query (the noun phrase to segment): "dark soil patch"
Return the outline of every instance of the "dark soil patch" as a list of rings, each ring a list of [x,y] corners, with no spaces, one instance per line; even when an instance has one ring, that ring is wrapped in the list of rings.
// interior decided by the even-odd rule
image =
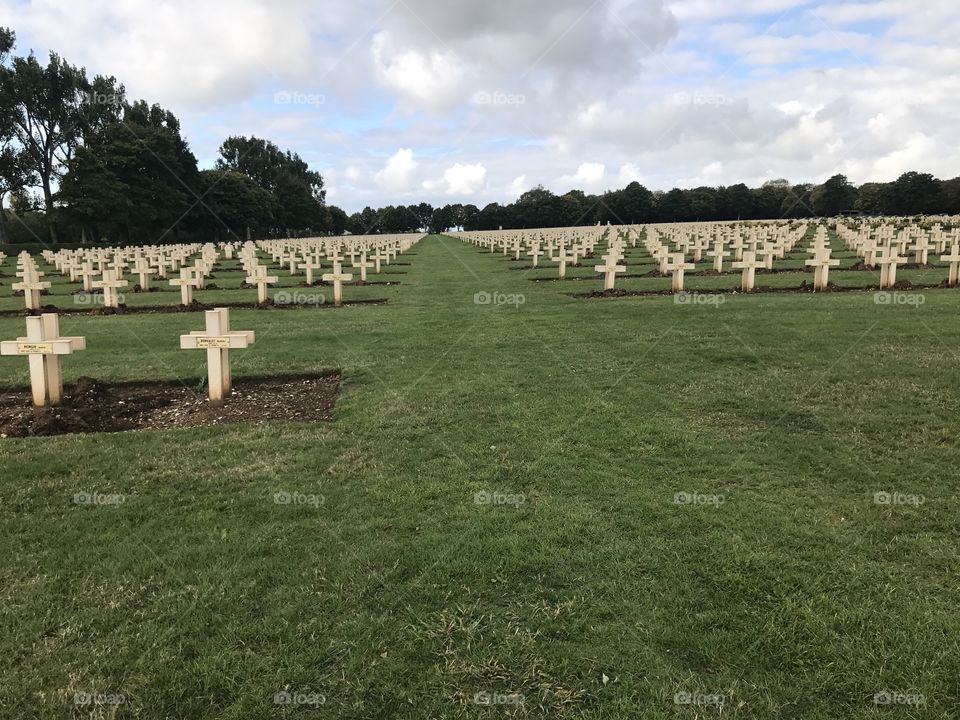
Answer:
[[[63,316],[89,316],[159,314],[168,314],[204,311],[219,307],[245,309],[288,310],[336,308],[332,301],[325,303],[275,303],[269,299],[266,303],[260,304],[255,302],[235,303],[218,303],[207,305],[194,300],[190,306],[176,305],[165,305],[130,307],[123,305],[119,308],[105,308],[83,309],[61,308],[54,306],[45,306],[38,310],[30,311],[26,310],[0,311],[0,317],[23,317],[53,312]],[[390,301],[386,298],[343,300],[343,306],[366,305],[384,305]]]
[[[814,290],[813,284],[804,280],[799,286],[778,288],[762,286],[756,286],[752,292],[744,293],[739,287],[733,288],[723,288],[701,291],[687,291],[688,295],[741,295],[797,293],[836,293],[859,292],[880,292],[879,286],[851,287],[837,285],[831,282],[824,290]],[[618,288],[608,291],[594,291],[586,293],[572,293],[568,296],[580,299],[587,299],[629,297],[666,296],[675,294],[671,289],[647,291],[629,291]],[[928,289],[943,289],[950,288],[946,281],[936,284],[914,284],[907,280],[901,280],[885,291],[917,290]]]
[[[133,286],[132,292],[136,294],[147,293],[152,293],[161,292],[161,289],[156,287],[152,287],[146,290],[142,288],[139,284]]]
[[[0,397],[0,437],[30,437],[82,433],[137,431],[272,421],[314,422],[331,420],[340,385],[340,372],[317,376],[289,376],[235,379],[233,393],[222,405],[211,405],[204,388],[157,382],[103,383],[87,377],[65,386],[63,404],[54,408],[33,408],[29,391],[15,391]]]

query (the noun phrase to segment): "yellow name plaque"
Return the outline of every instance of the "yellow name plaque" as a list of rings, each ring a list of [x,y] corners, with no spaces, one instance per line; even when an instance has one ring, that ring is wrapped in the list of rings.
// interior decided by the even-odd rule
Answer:
[[[230,345],[230,338],[226,337],[199,337],[197,340],[197,349],[229,349]]]
[[[26,354],[30,355],[37,354],[42,354],[44,355],[53,354],[53,343],[36,343],[26,342],[28,343],[19,342],[17,345],[17,350],[20,355]]]

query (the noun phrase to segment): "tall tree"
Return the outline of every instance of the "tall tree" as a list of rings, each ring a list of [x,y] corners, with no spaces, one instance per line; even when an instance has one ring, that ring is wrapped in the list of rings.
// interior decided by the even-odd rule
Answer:
[[[32,53],[26,57],[17,57],[0,68],[0,96],[4,111],[12,122],[16,140],[24,149],[30,168],[38,177],[49,222],[51,241],[57,243],[53,187],[80,142],[91,113],[87,100],[91,87],[82,68],[76,68],[51,52],[46,66],[42,66]]]
[[[57,197],[66,203],[71,214],[95,234],[111,233],[130,242],[153,242],[180,234],[180,223],[192,207],[203,206],[196,198],[197,176],[197,161],[180,133],[180,125],[175,116],[157,105],[149,106],[142,100],[125,107],[122,121],[109,123],[88,137],[87,143],[79,148],[68,164],[69,171],[64,177]]]
[[[297,154],[282,150],[272,142],[255,137],[231,136],[224,141],[220,149],[221,158],[217,162],[217,169],[232,170],[248,175],[261,187],[273,195],[276,206],[276,218],[282,229],[299,228],[318,228],[323,224],[325,216],[323,209],[325,194],[322,176],[313,170]]]
[[[813,211],[820,217],[831,217],[854,209],[857,197],[856,188],[848,181],[847,177],[841,174],[837,174],[827,180],[824,184],[812,189],[810,196]]]

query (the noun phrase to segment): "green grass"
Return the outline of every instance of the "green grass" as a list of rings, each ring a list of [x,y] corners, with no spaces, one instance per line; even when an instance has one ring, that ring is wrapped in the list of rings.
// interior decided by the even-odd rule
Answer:
[[[320,311],[233,311],[232,326],[257,331],[257,345],[236,357],[235,376],[342,368],[345,382],[334,421],[0,441],[0,615],[0,717],[222,718],[324,717],[349,718],[955,718],[960,704],[957,405],[960,400],[958,293],[926,290],[924,306],[877,306],[870,292],[728,296],[720,306],[677,305],[670,296],[581,301],[567,294],[601,282],[535,283],[505,260],[453,239],[430,237],[415,247],[400,286],[362,289],[391,303]],[[62,318],[62,332],[87,336],[89,348],[65,361],[66,378],[202,380],[203,353],[179,351],[176,336],[203,324],[196,314]],[[885,691],[922,694],[927,705],[876,707],[873,695]],[[275,706],[274,694],[284,690],[324,696],[321,706]],[[75,692],[123,694],[122,705],[76,707]],[[23,360],[0,360],[0,384],[22,385],[27,378]],[[525,295],[520,307],[474,304],[479,291]],[[120,506],[76,506],[75,492],[124,495]],[[674,704],[679,691],[724,696],[723,707]],[[477,706],[479,692],[520,693],[523,705]],[[920,506],[874,504],[881,490],[925,496]],[[277,505],[275,492],[323,496],[322,507]],[[524,496],[518,505],[476,505],[479,491]],[[676,505],[680,491],[724,496],[722,504]],[[0,339],[21,334],[23,319],[3,317]]]

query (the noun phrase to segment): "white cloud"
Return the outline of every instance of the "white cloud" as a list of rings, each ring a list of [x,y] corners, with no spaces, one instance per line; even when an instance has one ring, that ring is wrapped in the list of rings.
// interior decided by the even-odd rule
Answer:
[[[383,168],[375,174],[374,181],[381,187],[392,192],[404,192],[411,189],[418,164],[414,159],[413,150],[406,148],[401,148],[392,156],[388,160]]]
[[[523,174],[513,179],[510,184],[507,192],[509,197],[513,198],[518,197],[524,193],[528,189],[527,182],[527,175]]]
[[[486,168],[480,163],[468,165],[458,163],[447,169],[444,174],[444,179],[447,185],[446,192],[451,195],[470,195],[476,193],[484,186],[487,172]]]
[[[273,4],[252,0],[210,0],[203,2],[158,2],[154,0],[85,0],[81,2],[46,0],[23,3],[7,1],[0,4],[0,25],[12,26],[21,37],[42,38],[44,45],[58,52],[70,61],[124,81],[131,95],[158,101],[180,113],[186,108],[210,109],[222,104],[248,99],[268,82],[277,84],[271,91],[296,90],[307,92],[308,88],[290,87],[296,77],[310,65],[310,33],[302,21],[305,7],[303,0]]]
[[[644,182],[640,171],[636,164],[632,163],[622,164],[619,170],[619,179],[621,184],[625,186],[633,182]]]
[[[379,81],[418,106],[437,109],[447,106],[459,93],[463,72],[458,58],[451,53],[434,50],[426,52],[411,49],[397,50],[389,33],[381,32],[374,37],[371,48]]]
[[[209,167],[227,134],[257,134],[298,153],[315,168],[323,168],[331,196],[347,210],[422,200],[437,204],[456,198],[477,204],[509,201],[540,181],[557,193],[576,187],[596,193],[637,179],[649,188],[667,190],[679,184],[752,183],[779,176],[795,182],[816,181],[842,170],[855,182],[892,178],[906,167],[952,177],[960,166],[954,126],[960,111],[960,3],[883,0],[608,0],[592,5],[581,0],[515,0],[506,14],[498,4],[461,0],[355,0],[346,4],[325,0],[124,0],[0,0],[0,23],[18,30],[18,52],[55,50],[92,73],[115,74],[131,95],[160,103],[179,115],[192,150]],[[273,95],[282,91],[324,97],[324,102],[278,106]],[[470,102],[486,92],[491,102]]]
[[[593,190],[598,190],[603,182],[605,174],[605,167],[604,163],[588,162],[580,164],[576,172],[571,176],[565,176],[561,179],[570,183],[578,189]]]

